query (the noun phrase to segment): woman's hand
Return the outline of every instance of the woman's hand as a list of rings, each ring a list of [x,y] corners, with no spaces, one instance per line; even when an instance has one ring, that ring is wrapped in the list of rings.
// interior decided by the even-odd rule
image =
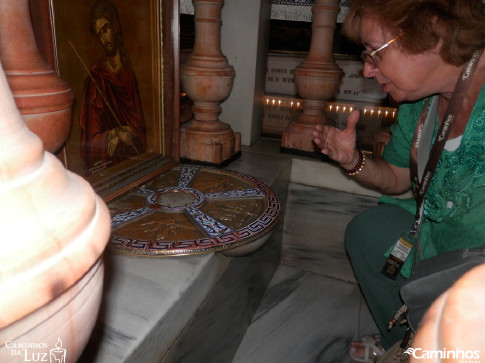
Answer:
[[[359,119],[359,111],[355,110],[348,116],[346,130],[341,130],[335,127],[326,125],[317,125],[313,133],[314,141],[321,151],[323,153],[346,169],[352,169],[358,161],[358,153],[356,153],[356,124]]]

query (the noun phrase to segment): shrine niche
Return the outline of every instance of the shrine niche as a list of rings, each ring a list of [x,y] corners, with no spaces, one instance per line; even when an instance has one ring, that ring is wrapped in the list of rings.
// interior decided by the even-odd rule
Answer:
[[[170,168],[178,157],[178,55],[177,26],[178,16],[175,2],[156,0],[143,1],[133,7],[133,1],[85,0],[72,1],[46,0],[40,11],[52,13],[51,19],[53,43],[50,50],[61,78],[68,83],[74,94],[70,132],[64,150],[64,161],[68,169],[87,178],[99,194],[106,198],[118,194],[121,188],[125,188],[164,167]]]
[[[268,239],[280,213],[280,203],[275,193],[262,182],[248,175],[211,168],[203,168],[189,165],[177,166],[181,156],[179,150],[179,84],[178,13],[177,2],[170,3],[158,0],[143,2],[134,9],[130,1],[92,0],[67,3],[60,0],[46,0],[42,14],[52,14],[53,58],[61,76],[73,90],[75,101],[73,107],[71,129],[63,154],[66,168],[86,178],[107,203],[112,216],[110,246],[113,251],[131,255],[156,256],[188,255],[220,251],[233,256],[249,253],[257,249]]]

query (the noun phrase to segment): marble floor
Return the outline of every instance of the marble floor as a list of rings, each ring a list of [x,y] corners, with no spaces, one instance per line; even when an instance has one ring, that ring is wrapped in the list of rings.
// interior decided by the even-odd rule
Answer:
[[[312,363],[316,362],[343,363],[351,361],[348,352],[350,342],[360,336],[373,333],[377,330],[364,301],[344,249],[344,230],[353,216],[377,203],[376,192],[362,189],[351,179],[344,177],[337,166],[280,153],[279,142],[267,140],[245,149],[241,158],[231,164],[228,168],[260,178],[277,193],[283,206],[280,221],[266,244],[254,253],[236,257],[219,253],[159,259],[146,259],[114,254],[106,255],[106,275],[103,302],[93,334],[79,362],[94,363],[140,362],[175,363]]]
[[[367,208],[376,204],[376,198],[356,195],[338,191],[290,183],[289,188],[284,228],[281,261],[241,343],[237,350],[232,362],[243,363],[277,363],[351,362],[347,352],[350,342],[360,336],[377,331],[357,284],[343,246],[344,230],[346,225],[354,215]]]
[[[345,226],[355,214],[376,204],[377,198],[295,183],[289,183],[280,259],[263,296],[243,333],[233,331],[243,324],[229,323],[230,317],[219,317],[230,305],[237,315],[242,307],[225,293],[219,293],[218,302],[201,311],[202,318],[191,324],[167,355],[162,359],[162,363],[193,363],[197,362],[220,363],[314,363],[319,362],[340,363],[351,362],[348,352],[350,342],[363,335],[373,333],[377,331],[355,279],[343,245]],[[233,291],[242,291],[241,286]],[[233,280],[228,285],[237,284]],[[226,327],[233,324],[232,329]]]

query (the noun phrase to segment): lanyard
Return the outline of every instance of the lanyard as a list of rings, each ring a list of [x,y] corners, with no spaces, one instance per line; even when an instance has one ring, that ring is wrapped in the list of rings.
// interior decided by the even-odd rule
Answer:
[[[415,195],[417,203],[416,220],[415,224],[413,228],[417,238],[417,252],[421,255],[419,240],[419,234],[422,222],[425,195],[429,188],[432,176],[438,163],[454,122],[462,107],[464,99],[471,84],[481,51],[476,51],[468,63],[463,66],[461,73],[454,90],[449,104],[434,143],[430,151],[429,151],[436,115],[438,100],[438,96],[434,97],[429,107],[429,99],[425,104],[416,125],[415,133],[411,147],[410,158],[410,171],[412,180],[415,185]],[[428,107],[430,110],[427,117]]]

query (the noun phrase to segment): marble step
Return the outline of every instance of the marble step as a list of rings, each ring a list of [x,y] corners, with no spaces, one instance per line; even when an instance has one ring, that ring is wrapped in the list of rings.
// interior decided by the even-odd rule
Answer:
[[[249,261],[239,257],[229,257],[220,253],[215,253],[178,257],[146,258],[107,253],[105,258],[106,264],[106,277],[102,304],[96,325],[90,340],[81,357],[80,362],[116,363],[121,362],[157,362],[161,360],[188,324],[223,276],[228,276],[227,271],[240,268],[247,269],[252,266],[258,265],[259,261]],[[276,155],[263,157],[250,151],[244,153],[241,157],[226,168],[251,175],[261,180],[271,187],[281,197],[283,204],[287,193],[291,164],[291,160]],[[267,245],[281,244],[281,234],[274,233]],[[271,270],[258,269],[268,284],[272,274]],[[269,253],[274,266],[279,257]],[[256,300],[261,299],[264,289],[254,295]],[[249,268],[250,273],[258,268]],[[231,280],[234,274],[229,273]],[[253,285],[249,283],[248,290]]]

